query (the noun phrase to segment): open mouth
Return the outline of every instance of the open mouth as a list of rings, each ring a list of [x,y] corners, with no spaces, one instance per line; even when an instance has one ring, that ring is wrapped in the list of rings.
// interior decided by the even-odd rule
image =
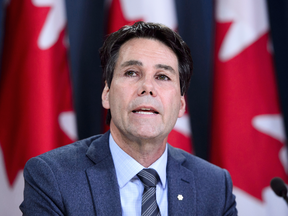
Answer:
[[[143,114],[149,115],[154,114],[158,114],[160,113],[152,109],[148,108],[141,108],[139,109],[131,111],[134,113]]]

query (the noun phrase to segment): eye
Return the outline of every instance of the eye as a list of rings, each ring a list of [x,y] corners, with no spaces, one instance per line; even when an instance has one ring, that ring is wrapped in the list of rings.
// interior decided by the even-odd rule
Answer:
[[[167,81],[171,80],[168,76],[161,74],[162,75],[157,75],[156,79],[160,80]]]
[[[127,71],[126,73],[125,71],[125,76],[132,77],[133,77],[137,76],[137,72],[133,71]]]

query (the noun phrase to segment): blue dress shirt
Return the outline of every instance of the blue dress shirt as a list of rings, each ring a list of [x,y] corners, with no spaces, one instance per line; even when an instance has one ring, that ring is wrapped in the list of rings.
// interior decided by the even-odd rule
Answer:
[[[144,167],[140,164],[134,159],[120,148],[115,142],[111,134],[110,133],[109,141],[109,145],[113,160],[116,171],[117,179],[119,187],[121,201],[122,211],[123,216],[141,216],[141,203],[144,187],[142,183],[139,179],[136,174],[141,171]],[[167,155],[167,143],[165,150],[161,157],[150,166],[148,167],[155,169],[159,175],[160,179],[156,187],[156,199],[161,212],[161,216],[168,216],[167,184],[166,177]]]

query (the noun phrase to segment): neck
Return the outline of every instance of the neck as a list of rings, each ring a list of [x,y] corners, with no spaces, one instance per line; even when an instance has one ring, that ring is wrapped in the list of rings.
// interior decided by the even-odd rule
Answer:
[[[130,137],[126,135],[123,135],[119,130],[115,130],[115,128],[111,127],[110,126],[110,131],[112,136],[114,140],[120,148],[128,154],[143,166],[147,168],[148,167],[161,157],[164,152],[166,147],[167,137],[165,139],[147,138]]]

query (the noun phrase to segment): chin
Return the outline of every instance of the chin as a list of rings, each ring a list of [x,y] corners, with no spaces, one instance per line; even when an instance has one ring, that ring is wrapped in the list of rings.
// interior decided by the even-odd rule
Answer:
[[[150,139],[156,139],[160,137],[162,133],[159,131],[151,129],[151,128],[147,130],[147,126],[145,129],[139,129],[134,131],[134,134],[132,131],[132,135],[133,133],[136,137],[149,140]]]

